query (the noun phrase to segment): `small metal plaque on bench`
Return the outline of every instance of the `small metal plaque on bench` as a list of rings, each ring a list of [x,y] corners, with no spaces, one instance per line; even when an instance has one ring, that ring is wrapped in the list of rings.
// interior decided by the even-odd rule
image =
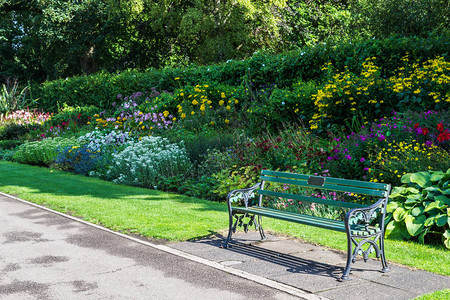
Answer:
[[[324,186],[325,178],[323,177],[319,177],[309,176],[308,181],[307,180],[308,185],[323,186]]]

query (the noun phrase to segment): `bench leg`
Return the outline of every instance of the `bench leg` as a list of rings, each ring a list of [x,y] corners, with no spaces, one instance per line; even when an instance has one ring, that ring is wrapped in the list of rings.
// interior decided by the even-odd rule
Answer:
[[[230,243],[233,231],[233,216],[231,212],[229,214],[229,230],[227,240],[223,243],[222,248],[225,248],[232,247],[228,244]]]
[[[343,281],[350,280],[350,277],[348,276],[350,272],[352,260],[352,254],[353,256],[352,249],[352,240],[349,232],[347,232],[347,240],[348,244],[347,255],[347,261],[345,269],[343,274],[339,279],[339,281]]]
[[[389,271],[390,271],[390,269],[387,264],[385,257],[384,244],[384,234],[382,234],[379,243],[380,241],[380,252],[382,267],[382,272],[385,273]]]
[[[262,242],[263,241],[267,239],[264,232],[262,225],[262,217],[260,216],[258,216],[258,227],[261,238]]]

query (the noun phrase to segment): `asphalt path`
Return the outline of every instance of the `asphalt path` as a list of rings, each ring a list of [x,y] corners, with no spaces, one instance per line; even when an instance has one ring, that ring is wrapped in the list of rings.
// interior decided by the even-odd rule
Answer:
[[[8,197],[0,194],[0,299],[185,299],[299,299],[292,295],[281,291],[197,262],[191,259],[187,259],[89,225]]]

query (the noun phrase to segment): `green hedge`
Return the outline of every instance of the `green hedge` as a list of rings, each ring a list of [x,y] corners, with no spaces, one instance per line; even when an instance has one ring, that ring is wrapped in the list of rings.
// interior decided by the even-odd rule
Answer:
[[[320,81],[325,75],[321,68],[326,63],[330,62],[339,70],[344,70],[344,66],[348,66],[350,71],[359,72],[362,64],[366,58],[376,56],[385,76],[389,76],[401,63],[401,57],[408,53],[411,60],[423,61],[439,55],[447,58],[450,51],[450,36],[442,36],[425,39],[421,38],[403,38],[393,37],[382,40],[372,40],[345,44],[329,45],[322,44],[300,50],[274,55],[256,53],[248,60],[232,60],[220,65],[200,66],[194,66],[186,68],[168,68],[159,70],[151,69],[145,72],[129,71],[112,74],[105,72],[87,76],[79,76],[51,81],[33,85],[31,89],[32,98],[38,99],[39,107],[49,111],[56,111],[65,104],[72,106],[85,106],[94,105],[101,108],[109,108],[116,99],[118,94],[129,95],[137,91],[150,91],[153,86],[159,91],[167,90],[171,92],[186,85],[193,85],[217,82],[233,86],[241,85],[257,87],[268,84],[276,84],[278,88],[289,88],[300,80],[306,82],[312,80]]]

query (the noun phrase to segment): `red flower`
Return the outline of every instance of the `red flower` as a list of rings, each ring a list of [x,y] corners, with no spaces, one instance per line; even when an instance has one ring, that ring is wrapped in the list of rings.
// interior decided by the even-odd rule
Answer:
[[[423,135],[427,135],[429,132],[428,128],[422,128],[422,131]]]
[[[414,129],[418,129],[419,127],[419,123],[415,123],[417,124],[414,124]]]
[[[450,132],[448,129],[444,131],[439,134],[437,138],[439,142],[442,142],[450,140]]]
[[[79,113],[77,117],[79,120],[81,116],[81,113]]]
[[[444,127],[442,123],[439,123],[437,126],[437,130],[442,133],[444,129]]]

